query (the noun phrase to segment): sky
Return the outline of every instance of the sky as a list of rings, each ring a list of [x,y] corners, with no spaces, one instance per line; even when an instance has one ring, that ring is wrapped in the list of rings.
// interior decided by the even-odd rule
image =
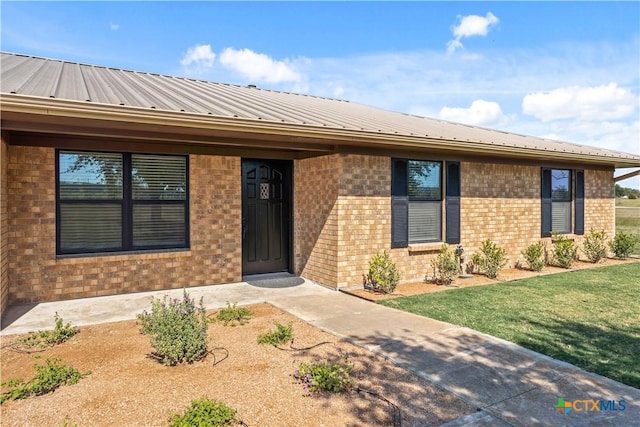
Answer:
[[[640,155],[640,1],[609,2],[418,2],[151,2],[16,2],[3,0],[0,4],[1,27],[0,44],[4,51],[120,68],[223,82],[348,100],[386,109],[512,132],[616,150]],[[619,183],[626,187],[640,188],[640,176]],[[629,169],[616,171],[616,175],[625,174]]]

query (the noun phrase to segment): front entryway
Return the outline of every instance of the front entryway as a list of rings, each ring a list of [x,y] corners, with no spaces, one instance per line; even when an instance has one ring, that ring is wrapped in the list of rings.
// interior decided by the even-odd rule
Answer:
[[[292,161],[242,159],[242,229],[243,275],[277,272],[289,270],[290,237],[290,210],[292,165]]]

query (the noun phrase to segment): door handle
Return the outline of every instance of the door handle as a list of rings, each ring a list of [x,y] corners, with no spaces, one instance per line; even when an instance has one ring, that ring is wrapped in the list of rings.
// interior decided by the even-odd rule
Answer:
[[[243,218],[242,221],[242,239],[244,240],[246,236],[246,218]]]

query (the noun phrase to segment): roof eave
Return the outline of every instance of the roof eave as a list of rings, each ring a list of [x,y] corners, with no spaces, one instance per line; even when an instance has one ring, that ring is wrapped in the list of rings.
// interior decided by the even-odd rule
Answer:
[[[277,135],[315,140],[338,141],[342,144],[395,147],[405,149],[418,149],[427,147],[443,151],[486,155],[488,149],[496,156],[547,160],[556,160],[605,165],[622,168],[631,167],[640,167],[640,156],[625,155],[611,156],[596,155],[554,150],[535,149],[508,145],[501,143],[461,140],[411,135],[393,134],[355,129],[339,128],[306,124],[268,121],[268,120],[218,116],[184,112],[178,112],[129,106],[102,104],[2,93],[0,93],[0,111],[5,112],[53,117],[68,117],[76,119],[85,119],[126,122],[150,125],[205,129],[221,132],[233,132],[256,135]]]

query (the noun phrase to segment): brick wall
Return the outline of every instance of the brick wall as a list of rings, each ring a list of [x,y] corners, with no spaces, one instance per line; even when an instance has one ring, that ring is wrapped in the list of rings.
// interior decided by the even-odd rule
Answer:
[[[51,148],[8,146],[2,140],[2,204],[2,304],[23,302],[42,301],[241,281],[241,166],[239,157],[191,155],[190,160],[190,207],[191,249],[183,251],[61,258],[55,256],[55,150]],[[333,287],[359,285],[368,269],[368,261],[377,251],[390,250],[391,223],[390,202],[391,170],[390,157],[344,154],[294,161],[294,272],[311,280]],[[487,237],[505,248],[512,267],[521,258],[520,251],[540,239],[540,167],[463,162],[461,166],[461,241],[469,257]],[[612,172],[587,170],[585,174],[585,228],[604,229],[612,237],[615,219]],[[416,281],[431,273],[430,261],[437,255],[438,244],[415,248],[391,249],[391,255],[402,274],[401,281]]]
[[[390,198],[391,170],[389,157],[341,154],[296,162],[296,272],[315,281],[335,287],[359,285],[368,269],[368,261],[377,251],[388,250],[401,273],[401,282],[423,280],[426,274],[432,274],[431,261],[437,254],[440,244],[418,245],[390,250],[391,220]],[[524,262],[521,252],[529,245],[540,240],[541,224],[540,167],[463,162],[461,166],[461,243],[469,260],[472,253],[479,249],[483,240],[491,239],[506,250],[509,261],[507,267],[513,267],[518,261]],[[587,170],[585,174],[585,232],[591,227],[606,230],[609,235],[613,235],[614,211],[612,172]],[[573,236],[577,244],[581,244],[582,236]],[[337,179],[337,195],[332,183]],[[307,218],[313,220],[311,224],[306,223]]]
[[[585,170],[585,233],[589,233],[590,227],[597,231],[604,229],[608,237],[612,239],[615,234],[615,206],[613,174],[611,171],[605,171]]]
[[[362,284],[362,275],[368,271],[368,261],[377,250],[389,249],[391,232],[391,213],[390,194],[391,166],[390,158],[384,157],[357,155],[341,155],[340,160],[339,199],[338,203],[340,215],[339,221],[338,270],[338,280],[339,286],[345,286]]]
[[[7,179],[8,153],[8,147],[3,134],[0,138],[0,319],[8,304],[9,300],[8,260],[8,217],[7,198],[8,194]]]
[[[339,155],[333,155],[294,161],[294,272],[316,282],[335,287],[337,286],[338,209],[337,205],[339,177]]]
[[[190,156],[190,215],[191,249],[185,251],[56,258],[55,249],[55,150],[51,148],[10,146],[8,167],[9,225],[9,299],[11,303],[54,300],[231,282],[241,280],[241,198],[240,159],[236,157],[202,156]]]
[[[540,167],[503,165],[463,162],[461,166],[461,241],[469,260],[471,254],[480,248],[482,240],[490,239],[506,250],[509,261],[508,266],[512,267],[518,260],[522,260],[521,251],[531,244],[540,240],[541,226]]]

